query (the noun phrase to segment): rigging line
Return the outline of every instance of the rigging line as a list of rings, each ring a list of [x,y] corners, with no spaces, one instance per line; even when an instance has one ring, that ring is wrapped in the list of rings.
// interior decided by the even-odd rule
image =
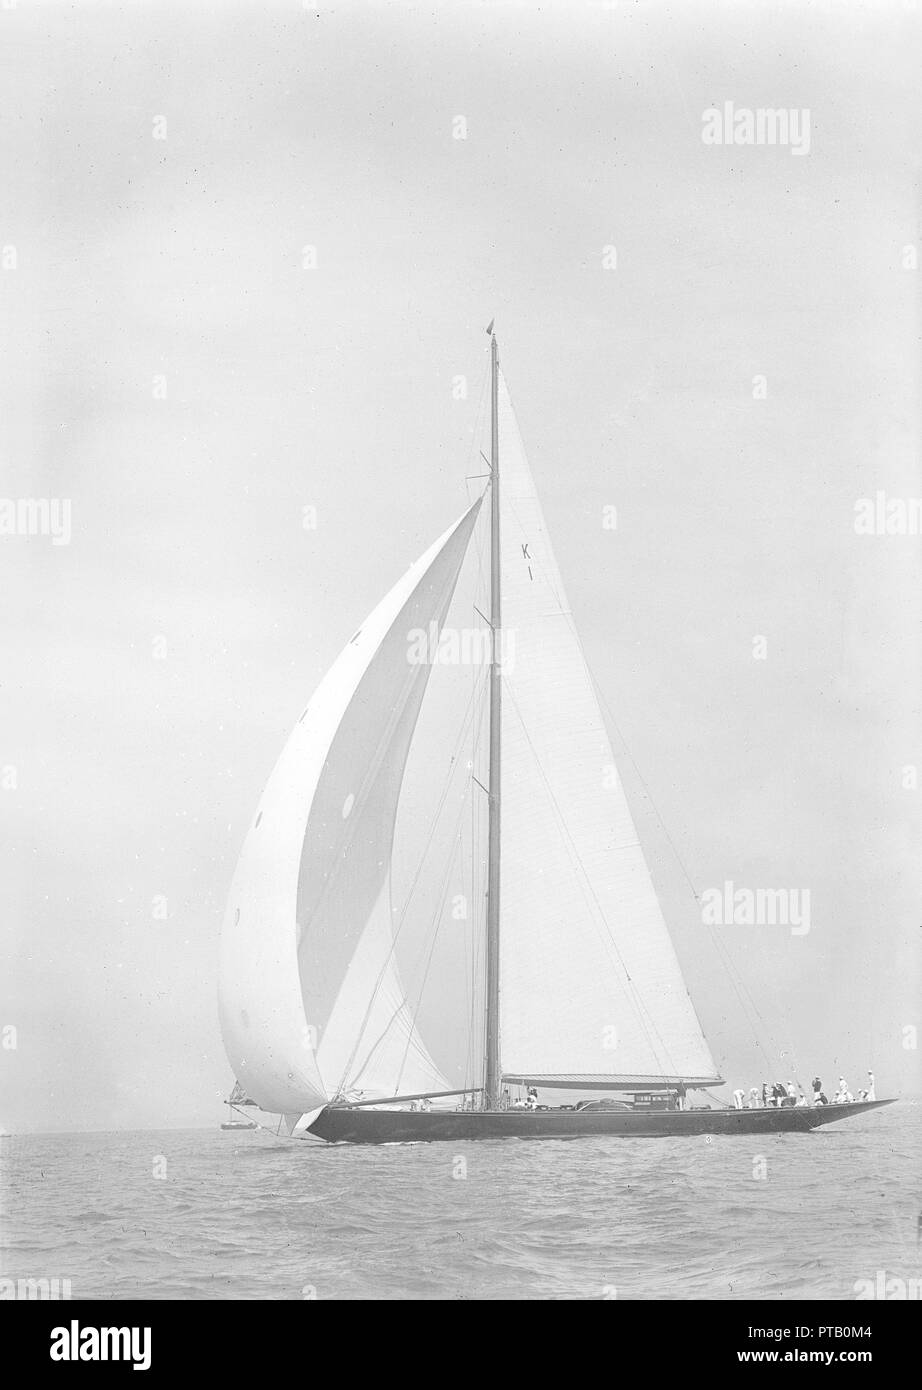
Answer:
[[[476,664],[471,665],[471,698],[474,704],[471,726],[471,741],[469,770],[472,778],[475,777],[475,766],[479,749],[479,734],[482,730],[483,693],[486,688],[486,678],[482,684],[480,704],[477,700],[477,682],[478,668]],[[471,892],[470,903],[474,900],[475,846],[475,826],[477,822],[478,798],[470,797],[471,815]],[[465,1017],[471,1005],[475,985],[472,965],[466,948],[463,953],[464,957],[465,987]],[[466,1076],[465,1080],[471,1079]],[[476,603],[474,607],[476,613]]]
[[[660,826],[666,840],[696,902],[700,905],[700,896],[650,791],[635,761],[621,729],[602,691],[589,671],[598,698],[603,705]],[[757,1044],[762,1052],[766,1062],[771,1066],[771,1060],[758,1035],[759,1029],[754,1025],[745,1001],[739,991],[734,974],[738,976],[743,989],[749,994],[745,981],[733,962],[726,947],[716,936],[709,924],[702,921],[722,962],[743,1010],[754,1032]],[[766,1037],[772,1050],[777,1050],[769,1028],[750,995],[750,1003],[765,1030]]]
[[[485,567],[485,555],[487,544],[487,532],[485,526],[478,526],[472,548],[476,564],[474,579],[474,594],[471,601],[473,626],[483,618],[477,602],[487,590]],[[480,866],[477,849],[481,839],[481,807],[479,798],[470,797],[471,813],[470,827],[471,843],[471,894],[470,898],[472,913],[478,900],[477,875]],[[477,938],[474,933],[475,920],[472,915],[470,931],[470,953],[465,949],[465,997],[467,1001],[466,1017],[469,1009],[472,1016],[476,1005],[476,983],[478,976]],[[486,683],[485,679],[481,686],[479,703],[474,710],[471,733],[471,753],[470,770],[474,780],[484,736],[484,715]],[[469,1029],[467,1055],[465,1063],[465,1081],[474,1081],[473,1036]],[[472,669],[472,690],[476,688],[478,669],[475,665]],[[482,383],[481,401],[489,373],[485,372]]]
[[[464,961],[465,1001],[464,1019],[467,1019],[473,1007],[476,985],[472,937],[474,904],[476,900],[476,883],[477,861],[476,846],[478,842],[479,808],[480,797],[470,796],[470,877],[468,902],[469,910],[465,917],[463,952]],[[483,693],[486,688],[485,684],[481,691],[481,698],[474,712],[471,730],[471,756],[469,771],[468,786],[475,778],[474,770],[478,749],[478,732],[482,723]],[[464,1081],[467,1085],[473,1078],[471,1072],[471,1043],[469,1033],[464,1063]],[[461,851],[463,855],[463,830],[461,836]],[[462,861],[460,873],[464,874],[464,866]]]
[[[476,921],[478,850],[481,843],[480,826],[480,797],[470,796],[470,879],[468,887],[469,910],[464,928],[465,1000],[465,1023],[472,1016],[477,987],[474,942],[474,934]],[[477,709],[472,727],[470,780],[475,779],[479,752],[478,733],[482,731],[483,717],[482,699]],[[466,1042],[464,1061],[464,1084],[472,1084],[474,1079],[473,1066],[473,1047],[470,1028],[465,1026]]]
[[[370,1064],[375,1053],[385,1039],[394,1023],[409,1000],[406,993],[396,1007],[366,1056],[360,1069],[351,1079],[350,1088],[354,1089]],[[401,1080],[410,1048],[412,1045],[418,1058],[431,1062],[425,1050],[414,1035],[415,1031],[416,1018],[421,1000],[421,993],[415,1010],[410,1009],[410,1026],[407,1032],[407,1041],[394,1089],[399,1094]],[[441,915],[455,860],[454,851],[449,858],[442,889],[440,893],[435,935],[430,953],[430,960],[441,921]],[[452,837],[463,817],[465,806],[462,799]]]
[[[473,946],[474,906],[477,900],[476,893],[477,852],[480,798],[471,796],[470,801],[470,868],[471,872],[469,910],[465,920],[464,961],[465,983],[465,1018],[469,1017],[473,1010],[476,986],[476,981]],[[475,708],[472,726],[470,773],[472,777],[478,751],[478,733],[482,734],[483,719],[482,715],[486,682],[481,689],[480,708]],[[474,1080],[468,1069],[473,1066],[472,1042],[469,1033],[464,1078],[465,1084]],[[476,686],[476,668],[472,667],[472,686]]]
[[[482,1079],[486,1042],[482,1038],[482,1001],[478,1001],[478,984],[482,979],[482,955],[486,945],[485,934],[487,858],[485,850],[484,809],[481,797],[471,797],[472,828],[471,862],[472,892],[471,898],[472,910],[470,940],[472,988],[471,993],[466,1066],[470,1083]],[[472,770],[482,771],[484,745],[488,745],[488,728],[486,719],[488,680],[482,686],[472,749]],[[476,593],[483,606],[487,607],[489,588],[486,571],[487,529],[485,524],[478,528]]]
[[[391,944],[383,962],[369,1000],[356,1040],[338,1084],[337,1093],[341,1091],[357,1054],[375,1002],[386,972],[396,948],[396,943],[405,922],[411,901],[421,876],[426,856],[431,845],[450,789],[458,753],[466,735],[468,720],[472,707],[472,699],[469,699],[460,731],[455,740],[444,785],[430,828],[430,832],[419,860],[417,869],[396,928],[391,923]]]
[[[561,587],[554,582],[554,572],[556,565],[545,526],[541,528],[548,551],[548,557],[549,563],[546,569],[542,569],[542,578],[552,593],[558,609],[558,616],[563,617],[570,632],[575,642],[585,670],[595,691],[597,699],[605,700],[585,657],[585,652],[580,635],[573,621],[571,610]],[[528,539],[529,535],[515,507],[515,499],[510,499],[510,506],[522,536]],[[622,734],[606,702],[605,706],[623,744],[627,748]],[[686,988],[686,992],[694,1012],[694,1004]],[[639,777],[639,771],[631,758]],[[673,845],[672,848],[678,859],[677,853]],[[663,825],[664,832],[668,835]]]
[[[633,1005],[640,1026],[655,1058],[662,1065],[649,1031],[651,1027],[667,1060],[673,1068],[673,1074],[680,1075],[674,1064],[668,1047],[663,1040],[631,977],[585,867],[570,834],[558,802],[527,729],[510,683],[507,679],[504,684],[518,716],[520,725],[557,816],[559,830],[570,854],[571,864],[575,862],[583,876],[576,876],[585,899],[587,887],[598,910],[598,918],[590,911],[590,915],[598,932],[600,919],[605,931],[599,933],[602,943],[614,952],[628,986],[626,997]],[[645,1014],[649,1022],[649,1028],[644,1019]]]
[[[405,921],[410,902],[421,875],[427,852],[442,812],[451,782],[451,769],[433,820],[429,838],[423,850],[410,891],[396,929],[391,925],[391,943],[380,969],[374,985],[353,1047],[348,1058],[337,1089],[341,1092],[362,1042],[376,1000],[391,960],[395,953],[397,941]],[[405,1001],[403,998],[386,1025],[385,1032],[391,1027]],[[360,1076],[368,1064],[370,1054],[365,1059],[356,1075]],[[372,1046],[372,1051],[378,1046],[379,1038]],[[452,755],[451,764],[455,761]]]
[[[254,1120],[235,1105],[225,1102],[232,1111],[239,1115],[258,1130],[272,1135],[278,1138],[295,1139],[293,1134],[285,1135],[281,1134],[281,1128],[284,1117],[284,1113],[280,1113],[278,1123],[275,1129],[271,1127]]]
[[[398,919],[398,932],[402,925],[419,881],[424,863],[438,826],[439,819],[451,786],[451,777],[457,770],[456,766],[473,714],[477,690],[473,689],[466,704],[460,729],[452,746],[446,778],[430,827],[428,836],[419,859],[417,869]]]
[[[708,1090],[705,1088],[700,1088],[703,1092],[706,1095],[712,1100],[716,1101],[718,1105],[721,1109],[726,1109],[730,1108],[724,1100],[714,1095]]]
[[[483,1021],[482,1002],[478,1001],[476,982],[482,980],[481,957],[485,942],[485,933],[482,929],[485,915],[486,893],[482,886],[475,892],[471,931],[471,951],[472,973],[475,983],[470,1002],[467,1055],[465,1064],[469,1071],[468,1080],[482,1079],[483,1049],[481,1045],[481,1032]]]
[[[662,828],[664,834],[697,902],[701,902],[699,896],[653,799],[649,792],[605,697],[597,683],[586,659],[581,637],[573,621],[572,614],[560,587],[554,583],[553,573],[555,568],[552,548],[543,523],[540,529],[548,551],[549,566],[541,575],[555,599],[560,615],[564,617],[578,648],[598,699],[604,706]],[[734,978],[734,970],[741,986],[749,997],[751,1008],[760,1020],[771,1051],[783,1055],[744,980],[728,953],[711,931],[710,924],[706,924],[719,958],[739,1000],[743,1012],[758,1047],[770,1068],[772,1063],[760,1036],[760,1029],[755,1024]],[[507,495],[506,502],[518,526],[521,536],[527,540],[529,535],[515,506],[516,499]],[[690,1006],[700,1028],[700,1023],[694,1003],[686,988]]]
[[[468,988],[467,955],[465,950],[465,991],[466,1003],[465,1016],[473,1018],[476,1005],[475,985],[479,960],[479,938],[473,937],[474,922],[472,914],[465,919],[470,922],[471,940],[470,980]],[[474,709],[471,725],[472,752],[474,759],[483,736],[482,713],[485,703],[487,684],[484,678],[479,693],[479,706]],[[458,839],[446,872],[445,891],[457,856],[463,874],[463,835],[462,830],[464,803],[471,789],[469,780],[462,799],[456,826]],[[479,798],[470,796],[472,815],[472,842],[471,851],[472,893],[470,901],[471,914],[475,911],[476,897],[476,875],[478,859],[474,849],[473,825],[479,822],[480,809]],[[468,1031],[468,1038],[464,1080],[466,1084],[474,1080],[474,1047],[473,1026]],[[413,1017],[415,1023],[422,1000],[441,923],[439,915],[429,957]],[[472,681],[476,683],[477,667],[472,669]],[[444,911],[444,892],[438,912]]]
[[[465,465],[465,475],[469,475],[472,456],[475,448],[479,448],[479,440],[483,431],[484,409],[487,381],[490,375],[491,365],[489,355],[487,355],[485,365],[482,373],[478,401],[470,437]],[[470,477],[466,476],[466,490],[470,501],[470,489],[468,485]]]
[[[769,1029],[748,989],[741,973],[732,961],[728,950],[715,934],[711,926],[702,920],[732,986],[766,1064],[771,1068],[772,1060],[759,1035],[760,1030],[751,1017],[750,1010],[741,994],[737,982],[749,997],[751,1007],[760,1021],[770,1048],[774,1052],[780,1052]],[[665,838],[696,902],[700,907],[700,896],[660,812],[633,756],[621,729],[602,690],[586,662],[586,667],[598,700],[605,710],[661,828]],[[578,638],[576,630],[571,621],[571,629]]]
[[[407,1043],[401,1064],[401,1077],[406,1063],[406,1056],[414,1037],[413,1030],[416,1029],[416,1024],[423,998],[434,953],[445,910],[445,902],[452,879],[452,874],[459,852],[453,849],[445,870],[445,875],[439,895],[437,912],[434,920],[435,928],[432,932],[432,939],[426,965],[417,995],[416,1004],[410,1011],[414,1028],[407,1035]],[[458,816],[455,821],[455,831],[452,835],[452,842],[455,842],[455,837],[464,818],[465,803],[471,789],[469,784],[458,809]]]
[[[422,874],[427,855],[438,826],[450,788],[458,752],[466,734],[467,725],[471,702],[469,701],[459,734],[456,738],[449,761],[448,773],[430,827],[430,831],[417,865],[417,869],[396,928],[391,924],[391,944],[378,975],[354,1045],[339,1083],[339,1090],[343,1085],[355,1059],[387,969],[396,948],[396,943],[406,919],[410,904]],[[358,1074],[369,1064],[367,1057]],[[393,1016],[387,1025],[388,1029],[393,1022]]]
[[[355,796],[355,803],[359,809],[364,805],[367,794],[375,784],[392,737],[405,712],[405,706],[421,668],[408,662],[408,673],[394,702],[383,731],[369,760]],[[361,814],[351,815],[343,830],[337,859],[329,872],[304,924],[298,923],[297,951],[300,964],[300,954],[309,938],[310,927],[331,892],[334,883],[338,883],[343,864],[347,862],[350,848],[358,833]],[[356,690],[360,688],[381,646],[369,657],[369,663],[359,680]],[[341,725],[336,729],[327,752],[325,763],[340,735]],[[443,582],[440,603],[451,586],[447,577]],[[318,786],[323,775],[321,770]]]
[[[439,896],[433,936],[428,960],[420,987],[415,1008],[410,1009],[414,1025],[420,1008],[434,948],[440,930],[445,901],[458,855],[459,835],[461,824],[463,823],[467,800],[470,793],[470,783],[468,782],[462,795],[452,834],[452,852],[448,859],[441,890]]]
[[[435,917],[435,927],[432,933],[432,940],[417,998],[415,1008],[411,1009],[412,1026],[407,1039],[407,1043],[398,1075],[398,1091],[410,1046],[416,1027],[417,1020],[422,1001],[443,919],[445,904],[455,864],[455,852],[449,858]],[[468,783],[464,798],[460,807],[455,827],[455,833],[459,830],[466,808],[464,802],[471,788]]]
[[[739,987],[746,989],[745,983],[735,968],[724,944],[717,939],[709,924],[702,922],[708,932],[711,942],[737,998],[744,1016],[752,1031],[755,1042],[767,1065],[771,1068],[771,1057],[760,1035],[762,1031],[752,1016],[752,1010],[758,1011],[753,999],[749,1005]],[[654,801],[632,757],[618,725],[608,709],[609,715],[654,812],[675,858],[688,884],[696,903],[700,904],[700,898]],[[770,1049],[776,1050],[766,1025],[759,1014]]]
[[[635,761],[625,738],[607,700],[596,679],[586,658],[582,640],[573,620],[571,611],[561,589],[553,582],[553,564],[550,573],[544,572],[543,577],[555,598],[560,614],[564,618],[577,646],[598,700],[605,709],[661,827],[663,833],[696,901],[700,904],[699,895],[644,779]],[[771,1052],[782,1056],[783,1052],[762,1015],[741,973],[732,961],[728,951],[711,930],[710,924],[703,923],[739,1001],[744,1016],[752,1032],[758,1048],[770,1068],[772,1062],[760,1036],[760,1028],[753,1022],[752,1011],[759,1019]],[[522,535],[528,536],[515,508],[514,499],[510,499],[510,506]],[[690,1005],[700,1028],[700,1022],[694,1002],[686,989]],[[749,1008],[740,992],[740,985],[749,999]],[[552,559],[552,553],[545,529],[545,540]]]
[[[472,998],[471,1008],[466,1020],[468,1037],[465,1061],[465,1071],[466,1081],[472,1084],[476,1080],[482,1081],[482,1067],[479,1063],[479,1056],[483,1050],[477,1031],[478,1010],[476,1004]],[[475,954],[473,958],[475,962],[479,962],[479,954]]]
[[[464,982],[465,1018],[469,1011],[474,985],[468,950],[467,935],[467,925],[468,915],[466,912],[465,917],[464,937],[462,954],[464,974]],[[464,880],[463,843],[461,847],[462,860],[460,868],[463,882]],[[472,825],[473,823],[473,803],[476,798],[470,797]],[[466,1085],[469,1078],[465,1072],[463,1079]],[[473,873],[473,851],[470,859]],[[463,828],[459,832],[459,836],[463,836]],[[473,847],[473,830],[471,836],[471,842]],[[468,890],[470,894],[472,885]],[[471,901],[470,895],[467,901]]]
[[[471,974],[471,990],[468,1003],[468,1016],[469,1020],[467,1054],[465,1062],[466,1080],[472,1083],[476,1079],[481,1079],[481,1067],[478,1063],[478,1040],[476,1020],[478,1016],[477,984],[480,979],[480,954],[483,943],[483,935],[480,929],[483,915],[482,909],[484,898],[482,883],[485,870],[483,854],[482,807],[481,797],[472,797],[471,868],[470,966]],[[487,683],[481,691],[480,718],[478,728],[480,743],[484,738],[484,711],[486,704]],[[479,1057],[482,1062],[483,1049],[479,1048]],[[476,760],[477,744],[473,752]]]
[[[661,827],[663,833],[696,901],[700,904],[700,898],[674,842],[631,752],[626,740],[605,696],[598,683],[586,658],[582,640],[573,620],[572,614],[561,588],[554,583],[552,562],[542,576],[554,596],[560,615],[564,618],[579,651],[597,699],[605,709]],[[715,949],[739,1001],[741,1008],[759,1049],[770,1068],[772,1062],[760,1036],[760,1029],[753,1021],[752,1010],[759,1018],[771,1051],[781,1055],[781,1051],[742,977],[722,943],[718,941],[709,924],[704,922]],[[528,534],[515,508],[514,499],[510,499],[510,506],[521,533],[526,539]],[[734,977],[734,970],[742,988],[749,997],[751,1008],[747,1006]],[[700,1028],[700,1021],[694,1003],[686,987],[686,993],[691,1008]],[[552,553],[545,529],[545,540],[552,560]]]
[[[599,691],[586,659],[582,641],[573,621],[571,612],[562,589],[562,585],[555,583],[554,577],[556,566],[549,538],[546,531],[546,527],[542,523],[541,534],[548,553],[548,563],[546,567],[542,568],[541,577],[548,587],[557,605],[558,611],[557,615],[563,618],[574,640],[585,670],[598,696]],[[534,542],[531,533],[525,527],[515,505],[516,499],[510,497],[508,504],[519,529],[520,535],[527,541]],[[692,999],[686,985],[685,990],[686,999],[700,1031],[703,1031]],[[650,1020],[651,1026],[655,1026],[643,1000],[637,995],[638,1002],[646,1015]],[[611,929],[605,921],[606,929],[611,937]],[[519,714],[520,721],[524,730],[524,722]],[[625,968],[625,973],[630,981],[630,977]],[[665,1049],[667,1057],[669,1056],[668,1048]],[[624,963],[621,959],[621,965],[624,970]],[[622,737],[619,730],[619,737]],[[647,1041],[651,1041],[648,1036]],[[602,915],[604,922],[604,913]]]
[[[483,772],[483,746],[487,738],[485,717],[486,697],[489,682],[486,678],[481,685],[479,701],[472,726],[470,776],[483,786],[484,776],[478,777],[478,772]],[[478,900],[478,873],[484,869],[481,859],[483,853],[482,816],[482,801],[480,797],[471,797],[471,912]],[[478,530],[476,553],[477,572],[474,596],[480,600],[487,591],[485,556],[487,541],[487,527],[481,526]],[[467,997],[471,1012],[475,1009],[478,964],[474,931],[475,920],[472,914],[470,932],[470,990]],[[474,1065],[473,1040],[469,1032],[469,1060],[472,1070]],[[476,618],[483,620],[477,603],[472,604]],[[465,951],[465,973],[468,974],[468,953]],[[477,667],[472,669],[472,682],[476,679]],[[473,1071],[466,1079],[472,1082],[475,1078]]]
[[[635,984],[610,927],[579,852],[566,826],[566,821],[537,752],[526,727],[514,694],[507,680],[506,685],[524,735],[555,811],[559,830],[570,857],[570,863],[580,871],[575,876],[585,899],[590,907],[590,916],[605,948],[616,958],[627,984],[626,998],[633,1007],[648,1046],[661,1066],[662,1062],[648,1029],[653,1031],[674,1073],[678,1074],[668,1047],[663,1040]],[[587,888],[598,910],[598,917],[594,915],[588,902]],[[599,919],[604,930],[599,932]]]

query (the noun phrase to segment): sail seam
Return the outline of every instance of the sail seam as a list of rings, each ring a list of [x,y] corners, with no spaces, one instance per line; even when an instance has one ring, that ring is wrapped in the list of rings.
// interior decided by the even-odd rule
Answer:
[[[647,1012],[639,996],[626,963],[618,947],[604,911],[592,886],[591,880],[567,829],[559,806],[527,729],[514,694],[507,680],[506,685],[522,730],[553,806],[558,826],[571,857],[571,863],[575,860],[580,870],[577,880],[585,898],[587,886],[595,904],[604,929],[599,935],[606,948],[613,952],[629,986],[627,997],[633,1008],[638,1022],[655,1057],[657,1050],[644,1017]],[[668,1062],[672,1060],[668,1049],[651,1019],[650,1023]],[[590,910],[590,915],[598,931],[600,921]]]
[[[719,940],[709,923],[705,923],[712,944],[723,965],[729,981],[739,1001],[743,1013],[753,1033],[754,1040],[767,1065],[771,1068],[771,1058],[759,1035],[759,1029],[748,1016],[749,1008],[741,992],[741,988],[748,997],[752,1008],[764,1028],[770,1046],[783,1057],[783,1049],[777,1046],[766,1023],[749,991],[741,974],[735,966],[727,950]],[[604,707],[647,798],[696,903],[700,903],[700,897],[646,782],[633,756],[621,729],[604,694],[587,664],[587,668],[599,702]],[[686,984],[686,993],[693,1013],[700,1028],[700,1022],[694,1002]],[[574,635],[579,642],[579,634],[574,630]],[[798,1069],[795,1061],[795,1074]]]
[[[421,982],[418,990],[416,1006],[411,1012],[414,1028],[422,1002],[431,967],[436,945],[440,934],[444,916],[445,904],[455,863],[455,850],[449,859],[442,885],[431,944]],[[453,842],[460,829],[463,819],[470,787],[469,781],[462,798],[454,829]],[[398,1077],[398,1086],[406,1062],[412,1037],[412,1032],[408,1038]]]
[[[351,1052],[338,1084],[337,1093],[342,1090],[361,1046],[374,1004],[377,998],[389,965],[395,953],[397,941],[407,919],[410,905],[421,875],[424,862],[432,843],[451,786],[451,770],[466,736],[469,720],[473,713],[474,695],[473,691],[466,707],[460,731],[456,738],[449,762],[449,773],[442,791],[419,863],[396,928],[391,923],[391,943],[384,961],[381,966]],[[380,1044],[394,1022],[392,1017],[384,1031],[372,1044],[372,1053]],[[369,1058],[367,1055],[359,1071],[359,1076],[368,1064]]]
[[[449,859],[439,898],[439,908],[435,918],[436,928],[416,1007],[410,1010],[411,1025],[407,1032],[407,1040],[394,1088],[399,1091],[403,1072],[411,1047],[415,1047],[418,1054],[422,1055],[422,1049],[414,1035],[416,1020],[434,949],[441,925],[442,914],[455,858],[454,852]],[[359,1070],[352,1078],[352,1085],[358,1082],[404,1007],[410,1002],[404,997],[384,1028],[372,1045]],[[452,842],[466,808],[467,790],[462,797],[452,837]],[[390,960],[396,946],[396,932],[384,966]],[[447,800],[448,785],[444,793]]]

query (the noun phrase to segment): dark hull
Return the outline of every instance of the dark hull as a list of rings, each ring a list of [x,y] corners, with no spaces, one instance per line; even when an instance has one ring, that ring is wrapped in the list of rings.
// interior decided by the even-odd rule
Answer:
[[[367,1143],[461,1142],[488,1139],[565,1139],[596,1136],[645,1137],[764,1134],[806,1131],[892,1103],[888,1100],[831,1105],[738,1110],[644,1111],[635,1110],[586,1112],[513,1110],[475,1112],[380,1110],[365,1108],[332,1107],[323,1110],[307,1132],[328,1142]]]

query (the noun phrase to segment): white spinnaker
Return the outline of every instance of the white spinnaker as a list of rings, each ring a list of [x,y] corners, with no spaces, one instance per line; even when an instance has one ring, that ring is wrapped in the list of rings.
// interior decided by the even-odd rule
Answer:
[[[499,420],[503,638],[500,935],[500,1042],[502,1071],[508,1077],[573,1079],[583,1084],[615,1078],[716,1080],[718,1075],[685,985],[614,764],[610,744],[566,598],[505,383],[499,379]]]
[[[432,666],[410,660],[413,632],[443,623],[480,505],[479,501],[413,565],[352,638],[317,689],[271,775],[238,861],[222,930],[219,999],[224,1046],[237,1079],[264,1110],[291,1113],[320,1107],[340,1092],[387,1096],[450,1089],[418,1036],[398,976],[391,933],[390,862],[397,806],[409,745]]]

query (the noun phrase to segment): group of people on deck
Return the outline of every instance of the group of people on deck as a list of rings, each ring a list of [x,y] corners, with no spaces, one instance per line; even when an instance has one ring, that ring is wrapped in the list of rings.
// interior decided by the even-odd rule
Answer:
[[[732,1094],[735,1109],[752,1109],[776,1107],[805,1106],[810,1103],[802,1088],[793,1081],[785,1083],[777,1082],[772,1085],[765,1081],[760,1088],[754,1086],[749,1089],[747,1102],[745,1089],[737,1088]],[[850,1090],[844,1077],[840,1076],[837,1090],[832,1103],[850,1103],[855,1101],[855,1097]],[[812,1083],[813,1094],[812,1105],[825,1105],[831,1103],[824,1092],[821,1079],[815,1076]],[[858,1092],[858,1101],[875,1101],[875,1084],[873,1072],[869,1070],[867,1087]]]
[[[533,1110],[537,1109],[538,1103],[538,1090],[533,1086],[529,1086],[526,1091],[526,1095],[524,1099],[518,1098],[512,1102],[512,1108]]]
[[[852,1093],[844,1077],[840,1076],[838,1083],[838,1088],[833,1098],[832,1103],[852,1103],[857,1099]],[[859,1090],[857,1100],[860,1102],[876,1100],[875,1080],[873,1072],[869,1070],[867,1074],[868,1078],[867,1086]],[[830,1103],[823,1090],[822,1083],[819,1077],[814,1077],[813,1081],[814,1105],[825,1105]]]
[[[518,1110],[525,1109],[533,1111],[538,1109],[538,1090],[534,1085],[528,1085],[524,1099],[520,1094],[513,1100],[508,1087],[504,1087],[501,1095],[499,1108],[503,1110],[514,1109]]]

